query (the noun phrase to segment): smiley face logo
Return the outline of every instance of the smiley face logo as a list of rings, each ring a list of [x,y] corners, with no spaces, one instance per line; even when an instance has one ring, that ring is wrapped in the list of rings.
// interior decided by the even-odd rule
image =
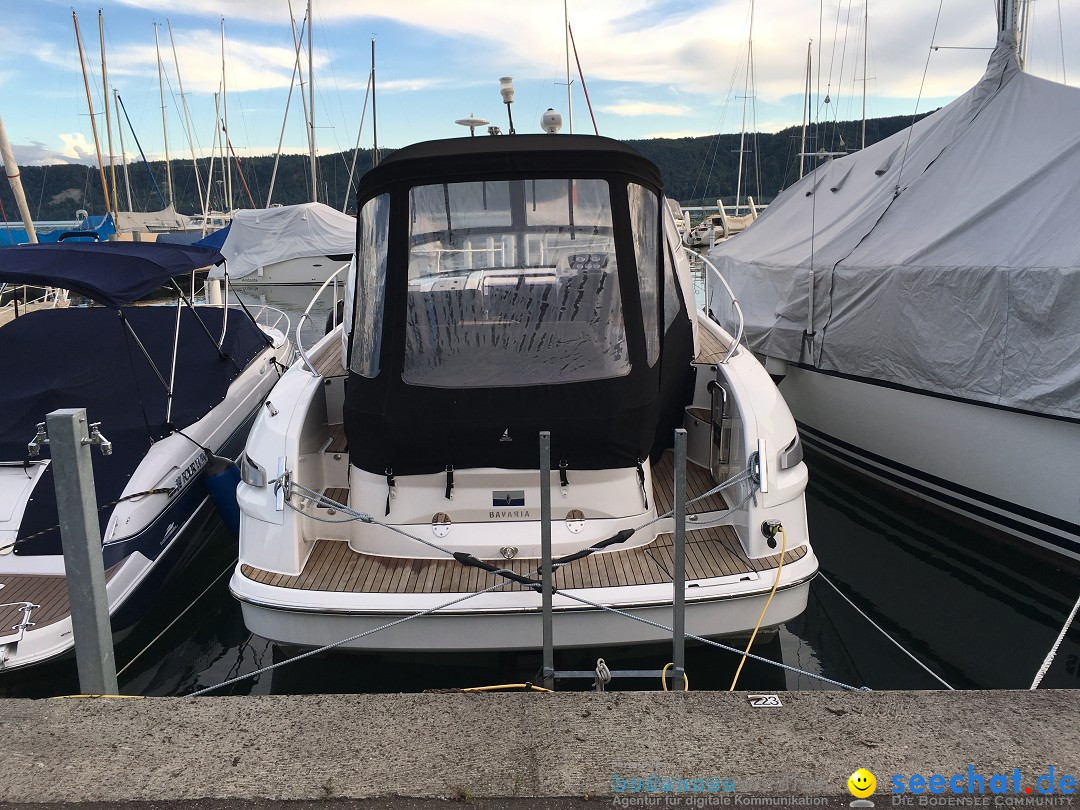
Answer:
[[[871,795],[874,791],[876,787],[876,780],[873,774],[864,768],[861,768],[850,775],[847,784],[850,793],[857,798],[865,798]]]

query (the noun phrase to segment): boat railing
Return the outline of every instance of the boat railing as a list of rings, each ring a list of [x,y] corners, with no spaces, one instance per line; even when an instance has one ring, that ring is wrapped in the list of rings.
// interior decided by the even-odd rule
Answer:
[[[720,364],[726,364],[738,349],[744,338],[745,324],[743,311],[732,289],[724,277],[707,256],[697,253],[697,258],[704,264],[704,294],[706,311],[715,322],[726,329],[725,324],[719,320],[710,305],[711,301],[709,281],[711,270],[726,292],[731,301],[731,307],[737,321],[736,330],[727,352],[724,357],[720,360]],[[683,251],[688,249],[683,245]]]
[[[338,308],[341,300],[339,288],[342,280],[338,277],[352,265],[346,263],[326,279],[314,295],[298,321],[295,331],[295,345],[305,367],[316,377],[322,376],[316,369],[308,356],[302,335],[302,330],[306,322],[310,319],[313,306],[320,300],[328,287],[333,289],[333,298],[330,316],[331,328],[336,328],[339,321]]]
[[[5,296],[11,296],[3,306],[10,304],[21,305],[25,308],[45,308],[63,306],[68,303],[68,292],[59,288],[37,288],[26,285],[3,283],[0,287],[0,301],[4,301]]]
[[[291,331],[291,320],[288,315],[282,310],[263,303],[258,310],[252,316],[253,320],[262,328],[266,330],[276,330],[287,336]],[[279,328],[283,321],[285,326]]]

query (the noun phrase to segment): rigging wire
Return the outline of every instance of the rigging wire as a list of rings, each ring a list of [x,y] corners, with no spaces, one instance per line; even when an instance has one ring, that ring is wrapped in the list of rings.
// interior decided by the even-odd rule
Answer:
[[[922,78],[916,103],[912,118],[912,124],[908,132],[894,190],[894,197],[899,195],[901,180],[911,140],[912,132],[918,113],[919,106],[923,92],[931,58],[934,52],[934,45],[940,21],[944,0],[939,0],[939,5]]]

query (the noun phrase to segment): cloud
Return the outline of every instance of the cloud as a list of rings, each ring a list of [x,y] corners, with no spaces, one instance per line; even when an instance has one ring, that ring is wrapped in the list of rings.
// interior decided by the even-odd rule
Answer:
[[[21,166],[46,165],[61,163],[92,163],[96,162],[92,155],[80,157],[73,157],[52,149],[42,142],[35,141],[28,144],[12,144],[12,150],[17,164]]]
[[[82,132],[62,133],[58,136],[64,145],[64,149],[61,153],[62,157],[67,158],[67,162],[82,162],[97,161],[93,146]]]
[[[619,116],[629,117],[658,115],[665,116],[684,116],[692,114],[692,110],[689,106],[676,104],[669,104],[653,102],[622,102],[617,104],[597,106],[598,111],[610,113]]]

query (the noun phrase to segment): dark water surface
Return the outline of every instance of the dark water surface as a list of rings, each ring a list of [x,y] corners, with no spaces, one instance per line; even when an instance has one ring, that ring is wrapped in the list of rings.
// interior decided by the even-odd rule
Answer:
[[[1047,552],[984,535],[945,513],[929,509],[895,491],[815,455],[808,458],[811,475],[807,498],[812,543],[826,577],[904,647],[955,688],[1028,688],[1080,591],[1077,566]],[[291,654],[248,632],[226,584],[236,559],[236,543],[215,515],[210,515],[203,530],[208,543],[196,562],[165,587],[154,610],[117,649],[121,691],[128,694],[183,695],[271,665]],[[535,679],[540,666],[539,653],[390,656],[326,653],[306,658],[222,689],[219,694],[253,694],[394,692],[520,682]],[[811,585],[807,611],[753,647],[756,654],[855,686],[876,689],[931,689],[943,687],[898,649],[819,577]],[[671,659],[670,647],[654,647],[556,654],[556,669],[593,670],[598,654],[614,669],[659,669]],[[78,693],[75,665],[70,660],[33,673],[0,676],[0,696],[37,696]],[[687,670],[691,689],[728,689],[739,658],[730,653],[693,644],[687,648]],[[770,690],[823,688],[818,680],[749,661],[739,679],[739,689]],[[1066,638],[1042,686],[1072,688],[1080,677],[1080,629],[1073,629]],[[313,289],[265,296],[288,312],[295,323]],[[659,689],[656,679],[612,682],[611,689]],[[329,304],[317,310],[315,335],[329,311]],[[586,682],[570,682],[559,688],[588,688]]]

